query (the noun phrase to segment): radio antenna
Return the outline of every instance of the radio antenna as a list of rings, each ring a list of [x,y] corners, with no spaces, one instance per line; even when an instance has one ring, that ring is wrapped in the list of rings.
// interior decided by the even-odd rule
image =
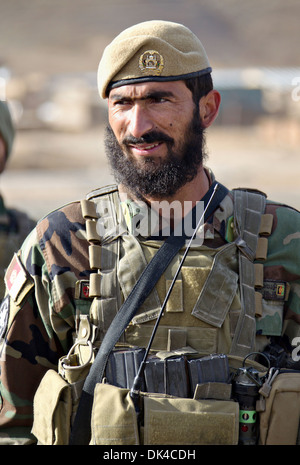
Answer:
[[[142,361],[139,368],[137,375],[134,379],[132,387],[130,391],[130,395],[134,402],[137,408],[137,401],[140,389],[142,382],[142,377],[145,367],[146,360],[148,356],[154,338],[159,324],[162,316],[170,295],[180,272],[186,257],[200,227],[206,212],[219,187],[218,182],[215,186],[211,196],[195,228],[187,246],[174,276],[163,303],[155,324],[147,347]]]

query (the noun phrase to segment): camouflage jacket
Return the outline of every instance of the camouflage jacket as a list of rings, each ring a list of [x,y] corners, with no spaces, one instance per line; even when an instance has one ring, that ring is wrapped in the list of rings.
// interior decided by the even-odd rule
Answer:
[[[5,205],[2,196],[0,196],[0,300],[4,297],[5,290],[4,281],[4,277],[5,271],[9,264],[14,253],[18,251],[26,237],[35,226],[36,222],[27,216],[27,214],[12,208],[8,209]]]
[[[72,337],[76,322],[76,308],[86,313],[91,303],[89,299],[76,300],[75,291],[75,283],[79,280],[88,279],[91,272],[89,263],[86,225],[82,215],[80,202],[75,202],[55,211],[41,220],[25,241],[18,256],[13,259],[8,270],[7,285],[8,292],[3,302],[0,313],[0,334],[2,338],[1,357],[1,378],[0,444],[22,444],[36,441],[30,433],[33,415],[32,403],[34,394],[45,372],[50,368],[57,369],[58,359],[67,353],[73,342]],[[257,322],[257,333],[266,335],[279,336],[285,331],[291,340],[299,334],[300,310],[300,215],[296,210],[280,204],[268,201],[265,211],[273,216],[272,232],[268,240],[268,254],[264,264],[264,279],[273,285],[266,291],[275,294],[281,309],[275,311],[276,315],[266,315],[265,319],[259,318]],[[212,248],[222,246],[232,240],[230,229],[232,218],[232,196],[230,192],[225,199],[226,209],[219,207],[207,225],[204,244]],[[290,287],[288,297],[286,291],[286,287]]]

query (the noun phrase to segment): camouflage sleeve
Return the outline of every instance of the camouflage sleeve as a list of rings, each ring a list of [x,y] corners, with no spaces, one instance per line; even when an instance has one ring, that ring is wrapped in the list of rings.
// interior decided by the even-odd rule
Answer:
[[[72,343],[72,334],[75,322],[74,284],[78,277],[73,269],[79,268],[78,274],[81,273],[79,256],[85,257],[82,243],[86,242],[81,234],[82,224],[75,222],[71,228],[67,216],[68,212],[57,211],[42,221],[31,233],[24,242],[19,254],[15,255],[6,273],[6,283],[7,293],[0,310],[1,369],[0,384],[0,444],[24,444],[36,441],[30,433],[33,420],[33,397],[42,377],[49,368],[57,369],[58,358],[66,354]],[[60,231],[66,231],[68,241],[72,237],[71,242],[67,242]],[[70,254],[69,245],[73,245],[72,254]],[[73,256],[73,268],[70,264]],[[80,236],[79,245],[77,236]]]
[[[32,422],[32,399],[40,380],[48,367],[56,367],[59,348],[47,316],[48,300],[47,295],[49,284],[49,278],[43,262],[43,256],[39,248],[35,229],[22,248],[20,256],[15,256],[8,270],[8,283],[9,289],[1,308],[3,329],[8,326],[2,342],[1,353],[1,371],[0,388],[1,400],[0,425],[0,444],[14,444],[31,442],[33,439],[30,434]],[[31,275],[25,267],[25,262],[31,271]],[[43,315],[38,309],[43,308]],[[38,304],[43,302],[42,307]]]
[[[287,286],[287,295],[283,312],[283,326],[282,330],[289,338],[291,343],[293,338],[300,335],[300,213],[293,209],[282,205],[270,204],[268,207],[268,211],[273,214],[273,231],[269,239],[267,262],[265,266],[264,273],[264,278],[271,281],[273,280],[281,282]]]

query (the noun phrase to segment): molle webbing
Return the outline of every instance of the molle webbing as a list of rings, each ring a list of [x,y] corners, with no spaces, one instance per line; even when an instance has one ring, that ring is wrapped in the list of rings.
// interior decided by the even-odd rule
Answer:
[[[241,311],[237,324],[231,348],[231,354],[236,355],[245,356],[254,349],[255,344],[256,324],[255,319],[256,311],[255,272],[254,261],[256,257],[256,253],[259,243],[266,243],[267,239],[258,235],[261,234],[262,216],[265,210],[266,198],[262,193],[250,192],[246,190],[237,189],[233,191],[234,199],[234,209],[235,229],[238,236],[235,242],[239,250],[239,269],[240,279]],[[264,258],[267,253],[263,253]]]
[[[105,220],[113,221],[115,226],[114,233],[117,229],[116,217],[118,209],[118,192],[116,187],[109,186],[105,189],[101,189],[94,191],[85,199],[81,201],[82,213],[86,221],[87,238],[89,243],[89,257],[91,269],[89,289],[89,297],[94,298],[90,312],[90,316],[93,324],[98,326],[98,332],[97,339],[102,340],[105,333],[110,325],[120,306],[121,300],[117,278],[117,261],[116,259],[119,255],[119,243],[117,234],[112,235],[111,224],[107,228],[107,232],[100,236],[98,233],[99,226],[98,222],[100,213],[103,228],[101,234],[105,228]],[[92,199],[100,194],[110,193],[109,201],[106,201],[101,212],[97,211],[97,205]],[[111,203],[115,203],[114,207]]]
[[[104,336],[114,317],[121,306],[122,300],[127,298],[142,272],[146,268],[147,264],[142,248],[135,236],[121,233],[126,226],[122,224],[124,220],[120,204],[117,187],[113,186],[93,191],[86,199],[81,202],[83,216],[86,220],[87,230],[87,238],[90,243],[89,250],[89,256],[92,273],[90,275],[90,295],[93,299],[90,311],[91,322],[98,326],[97,340],[102,341]],[[161,304],[155,287],[143,304],[143,309],[158,312]],[[98,219],[102,222],[101,237],[98,233],[99,228]],[[123,333],[121,342],[126,337]]]
[[[261,217],[261,223],[258,240],[258,243],[255,256],[256,260],[262,261],[266,260],[267,256],[268,248],[268,241],[267,237],[271,235],[273,223],[273,214],[263,214]],[[264,268],[262,263],[254,263],[254,275],[255,281],[254,285],[255,291],[255,317],[262,317],[263,312],[262,295],[261,291],[264,286]]]

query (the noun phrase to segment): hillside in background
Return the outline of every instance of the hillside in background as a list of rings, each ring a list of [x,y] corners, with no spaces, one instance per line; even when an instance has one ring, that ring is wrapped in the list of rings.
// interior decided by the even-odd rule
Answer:
[[[79,72],[95,70],[104,47],[112,37],[126,27],[140,21],[152,19],[165,19],[183,23],[192,29],[203,42],[213,65],[218,67],[255,66],[299,66],[299,32],[300,2],[296,0],[25,0],[1,0],[0,29],[0,62],[7,64],[15,73],[43,72],[49,73],[66,72]]]

